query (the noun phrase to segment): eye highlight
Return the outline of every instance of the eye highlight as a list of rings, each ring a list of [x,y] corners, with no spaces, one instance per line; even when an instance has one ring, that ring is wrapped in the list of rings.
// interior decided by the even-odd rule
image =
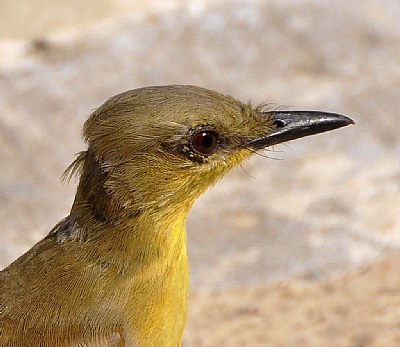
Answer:
[[[191,138],[190,144],[191,148],[194,152],[203,156],[209,156],[213,154],[217,150],[218,146],[218,133],[214,131],[210,130],[201,130],[194,133]]]

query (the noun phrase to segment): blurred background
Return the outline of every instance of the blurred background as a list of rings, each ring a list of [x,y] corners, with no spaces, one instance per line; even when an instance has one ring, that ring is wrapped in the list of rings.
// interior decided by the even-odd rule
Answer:
[[[333,1],[318,0],[298,1],[210,1],[0,0],[0,269],[4,267],[43,237],[68,212],[73,200],[75,183],[61,184],[60,176],[79,151],[85,148],[81,135],[82,124],[91,112],[109,97],[125,90],[149,85],[172,84],[194,84],[232,95],[244,101],[267,102],[273,107],[333,111],[351,116],[357,125],[283,145],[265,153],[270,159],[258,155],[233,172],[198,201],[190,214],[187,226],[191,282],[188,323],[183,346],[330,346],[335,347],[400,346],[400,139],[399,134],[400,88],[400,4],[397,0]]]

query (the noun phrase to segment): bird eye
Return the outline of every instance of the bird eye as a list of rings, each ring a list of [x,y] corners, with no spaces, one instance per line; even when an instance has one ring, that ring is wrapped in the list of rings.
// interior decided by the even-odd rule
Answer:
[[[217,150],[218,144],[218,133],[210,130],[203,130],[194,133],[191,139],[191,147],[193,151],[203,156],[208,156],[213,154]]]

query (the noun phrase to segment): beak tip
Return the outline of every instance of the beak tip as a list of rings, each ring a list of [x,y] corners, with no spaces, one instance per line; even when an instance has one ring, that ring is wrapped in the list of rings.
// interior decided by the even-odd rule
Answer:
[[[342,114],[343,124],[345,126],[350,125],[354,125],[355,123],[356,122],[352,119],[346,116],[343,116]]]

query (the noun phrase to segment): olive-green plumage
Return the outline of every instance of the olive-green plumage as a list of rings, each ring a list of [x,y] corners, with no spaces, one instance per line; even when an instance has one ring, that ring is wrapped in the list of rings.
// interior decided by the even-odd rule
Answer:
[[[230,169],[263,147],[273,144],[350,124],[350,120],[342,116],[319,113],[269,112],[260,107],[253,107],[226,96],[194,86],[162,86],[132,90],[113,97],[93,113],[84,125],[84,136],[89,148],[68,168],[71,174],[80,174],[80,180],[70,215],[63,220],[40,242],[0,273],[0,347],[123,346],[180,346],[185,321],[188,287],[185,222],[186,215],[195,200]],[[304,127],[304,122],[309,121],[314,116],[321,128]],[[295,120],[291,128],[286,129],[289,121]]]

